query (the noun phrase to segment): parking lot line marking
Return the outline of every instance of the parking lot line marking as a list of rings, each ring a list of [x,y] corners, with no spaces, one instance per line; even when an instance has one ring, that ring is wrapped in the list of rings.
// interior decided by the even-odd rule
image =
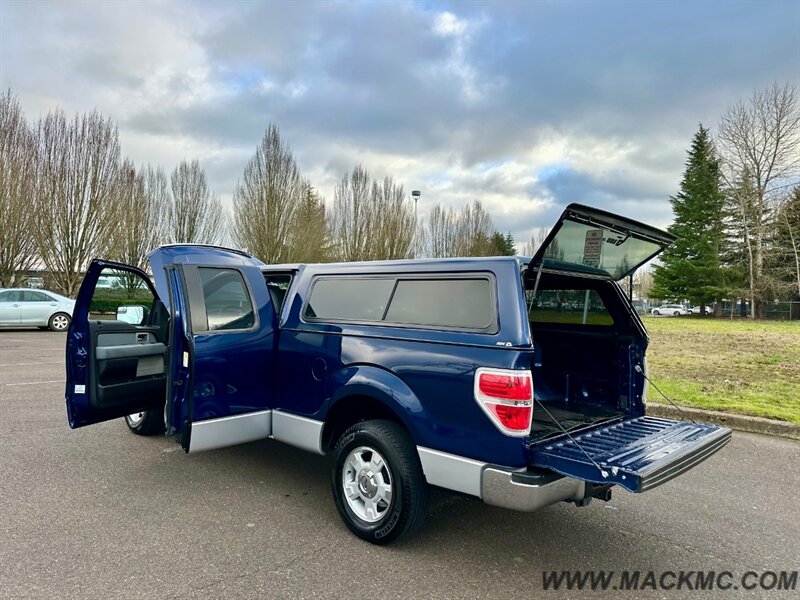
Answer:
[[[66,380],[61,379],[59,380],[54,380],[42,381],[30,382],[8,383],[2,384],[8,386],[17,386],[34,385],[39,384],[58,383],[62,383]]]
[[[27,366],[47,364],[60,364],[64,362],[63,360],[61,361],[41,361],[35,362],[13,363],[0,363],[0,367],[23,366]]]
[[[61,360],[56,361],[39,361],[33,362],[11,363],[0,363],[0,367],[25,366],[30,366],[52,364],[61,364],[65,361]]]

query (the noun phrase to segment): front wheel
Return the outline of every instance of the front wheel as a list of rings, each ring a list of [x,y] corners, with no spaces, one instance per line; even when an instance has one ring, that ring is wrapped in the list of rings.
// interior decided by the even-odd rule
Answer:
[[[656,310],[653,310],[653,315],[656,315],[657,316],[661,314],[660,311]]]
[[[681,314],[679,311],[675,311],[673,315],[677,317],[682,315]]]
[[[163,433],[165,429],[164,414],[164,410],[150,410],[124,416],[126,424],[131,431],[138,435],[155,435]]]
[[[69,326],[70,322],[70,318],[67,314],[63,313],[56,313],[49,318],[48,326],[51,331],[60,332],[66,331]]]
[[[337,509],[348,528],[357,536],[369,542],[380,545],[387,544],[418,529],[425,518],[429,491],[415,447],[406,431],[394,422],[382,420],[360,422],[349,428],[338,441],[334,450],[335,463],[332,474],[332,488]]]

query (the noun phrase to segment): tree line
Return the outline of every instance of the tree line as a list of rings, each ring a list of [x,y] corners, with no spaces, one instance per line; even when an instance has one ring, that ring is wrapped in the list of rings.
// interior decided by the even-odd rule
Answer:
[[[800,300],[800,186],[796,184],[800,163],[800,112],[796,88],[791,85],[774,84],[768,88],[756,91],[748,100],[735,102],[723,114],[715,134],[701,124],[691,143],[679,192],[671,199],[675,220],[668,230],[679,238],[662,256],[653,273],[652,297],[688,301],[702,306],[713,303],[717,314],[721,313],[723,299],[741,299],[740,309],[744,314],[748,303],[752,317],[765,317],[770,302],[779,299]]]
[[[341,178],[330,207],[300,170],[289,144],[281,138],[278,126],[270,123],[233,190],[233,211],[229,214],[210,187],[204,170],[197,160],[184,159],[168,175],[159,165],[136,165],[122,153],[117,127],[111,119],[94,111],[69,117],[62,110],[53,110],[33,124],[27,121],[18,99],[9,88],[0,98],[0,214],[3,218],[0,239],[0,287],[11,286],[30,269],[45,267],[53,287],[72,297],[76,294],[85,268],[93,257],[100,256],[144,268],[148,251],[164,243],[228,244],[244,249],[266,263],[347,261],[422,257],[515,255],[513,236],[499,233],[479,200],[458,210],[434,204],[426,221],[417,221],[415,208],[402,185],[391,177],[376,179],[360,164]]]

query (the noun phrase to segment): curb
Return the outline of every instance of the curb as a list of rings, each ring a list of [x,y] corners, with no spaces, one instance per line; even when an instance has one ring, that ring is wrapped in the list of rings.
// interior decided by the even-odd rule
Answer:
[[[671,405],[655,403],[648,403],[646,409],[647,415],[685,420],[684,413],[695,420],[724,426],[737,430],[748,432],[781,437],[800,441],[800,424],[792,423],[764,418],[684,407],[679,410]]]

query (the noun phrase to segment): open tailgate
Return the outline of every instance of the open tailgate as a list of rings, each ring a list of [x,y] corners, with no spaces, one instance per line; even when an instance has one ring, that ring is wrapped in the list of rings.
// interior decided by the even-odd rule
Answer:
[[[615,483],[635,493],[646,491],[664,483],[697,465],[723,447],[730,439],[732,433],[729,429],[712,425],[683,422],[647,416],[596,426],[574,434],[570,437],[565,434],[531,445],[531,462],[533,466],[547,468],[567,476],[594,483]]]

